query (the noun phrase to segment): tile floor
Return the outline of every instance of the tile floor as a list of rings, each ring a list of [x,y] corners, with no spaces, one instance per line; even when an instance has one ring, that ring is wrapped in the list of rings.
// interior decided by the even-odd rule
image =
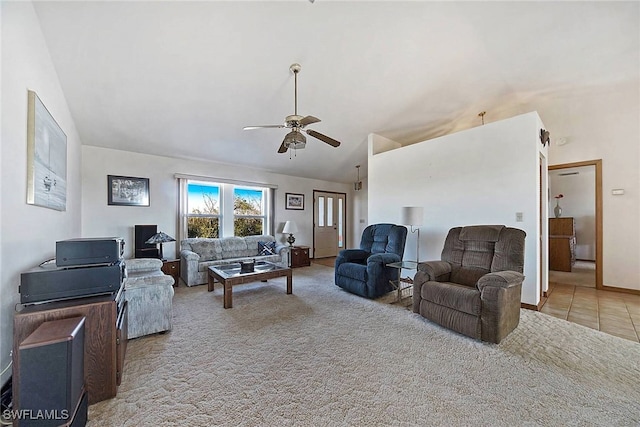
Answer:
[[[601,290],[596,290],[595,288],[550,282],[549,287],[548,298],[540,311],[547,314],[592,328],[606,333],[637,342],[640,342],[640,295]]]

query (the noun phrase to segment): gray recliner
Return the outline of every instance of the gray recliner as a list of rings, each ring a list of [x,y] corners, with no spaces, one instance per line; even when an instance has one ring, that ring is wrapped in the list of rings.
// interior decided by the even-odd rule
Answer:
[[[413,297],[413,311],[432,321],[462,334],[484,341],[498,343],[518,326],[519,321],[523,275],[525,238],[526,233],[521,230],[500,225],[482,225],[452,228],[448,233],[440,261],[432,261],[419,264],[414,280]]]

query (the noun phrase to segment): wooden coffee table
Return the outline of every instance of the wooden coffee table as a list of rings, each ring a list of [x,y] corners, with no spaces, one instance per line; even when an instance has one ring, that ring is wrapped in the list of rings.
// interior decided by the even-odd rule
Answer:
[[[212,266],[208,268],[208,292],[214,291],[214,284],[215,280],[219,281],[223,286],[223,304],[225,309],[232,308],[232,286],[259,281],[266,281],[269,279],[280,277],[287,277],[287,294],[292,294],[292,269],[264,261],[259,261],[255,263],[254,272],[242,273],[240,263],[235,263],[224,265]]]

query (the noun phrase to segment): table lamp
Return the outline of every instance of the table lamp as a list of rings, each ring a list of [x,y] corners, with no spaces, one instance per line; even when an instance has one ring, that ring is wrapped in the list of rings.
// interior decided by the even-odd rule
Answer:
[[[287,241],[291,247],[295,241],[295,237],[292,234],[298,232],[298,229],[294,221],[286,221],[282,232],[284,234],[289,234]]]
[[[145,243],[150,244],[159,244],[159,258],[164,260],[163,255],[163,244],[169,242],[173,242],[176,240],[163,232],[158,232],[147,240]]]

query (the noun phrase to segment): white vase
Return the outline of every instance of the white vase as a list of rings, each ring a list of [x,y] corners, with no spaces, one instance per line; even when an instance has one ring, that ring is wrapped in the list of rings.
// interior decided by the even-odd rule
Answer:
[[[561,217],[562,213],[562,209],[559,205],[559,201],[560,200],[556,199],[556,205],[554,208],[554,214],[556,218],[557,218]]]

